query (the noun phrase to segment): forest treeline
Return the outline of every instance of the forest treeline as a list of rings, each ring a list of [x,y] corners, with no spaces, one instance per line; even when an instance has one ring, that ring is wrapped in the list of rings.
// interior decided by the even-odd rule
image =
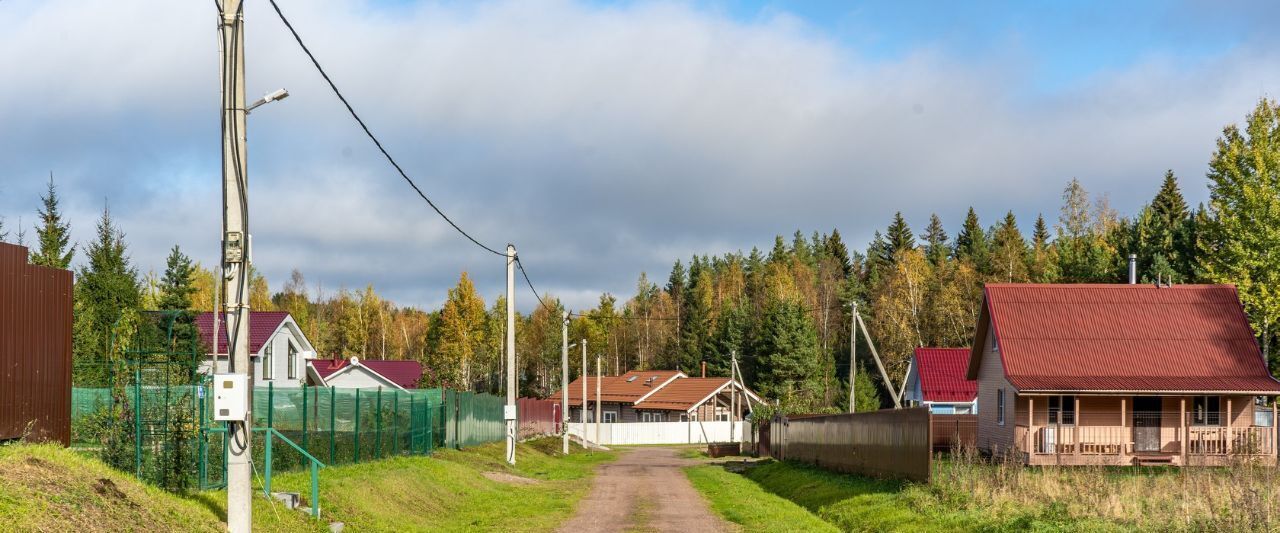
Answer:
[[[915,346],[969,346],[985,283],[1124,283],[1129,253],[1137,256],[1141,283],[1235,283],[1262,347],[1271,361],[1280,309],[1280,211],[1280,114],[1276,102],[1263,99],[1240,126],[1228,125],[1210,151],[1207,204],[1188,206],[1173,171],[1131,183],[1150,183],[1152,200],[1127,216],[1112,208],[1105,194],[1091,194],[1074,178],[1064,184],[1059,212],[1019,221],[1012,212],[979,214],[971,207],[954,235],[937,215],[914,227],[898,212],[864,249],[852,250],[838,230],[780,235],[767,247],[677,260],[662,280],[641,272],[629,299],[602,294],[596,307],[575,312],[569,323],[571,340],[585,339],[594,375],[596,355],[607,375],[634,369],[679,369],[694,375],[705,362],[710,375],[728,375],[730,355],[736,353],[749,386],[790,410],[835,410],[847,404],[851,307],[856,302],[892,379],[900,385]],[[426,385],[498,392],[500,385],[505,302],[501,296],[486,303],[464,271],[439,310],[399,306],[379,296],[372,285],[356,290],[309,285],[298,269],[275,293],[256,272],[251,283],[251,307],[290,311],[321,355],[417,359],[427,367]],[[102,357],[112,349],[105,340],[119,317],[147,309],[181,306],[193,311],[214,308],[214,274],[174,248],[163,274],[140,274],[127,257],[124,237],[104,210],[94,241],[83,247],[84,263],[77,269],[75,351],[78,360]],[[562,304],[548,293],[543,304],[517,318],[516,339],[523,395],[545,395],[559,388]],[[68,226],[59,216],[53,181],[42,200],[32,262],[68,268],[77,247],[68,245]],[[891,403],[863,342],[858,346],[857,389],[861,409]],[[571,379],[581,374],[581,354],[576,348],[570,357]]]

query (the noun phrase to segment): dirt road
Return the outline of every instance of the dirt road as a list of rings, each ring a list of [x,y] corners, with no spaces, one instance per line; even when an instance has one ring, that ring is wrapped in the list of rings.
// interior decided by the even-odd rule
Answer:
[[[733,531],[733,527],[712,512],[703,498],[691,485],[681,468],[695,462],[680,458],[678,449],[654,447],[626,450],[617,461],[601,466],[594,479],[591,491],[580,504],[574,517],[559,529],[565,533],[594,532],[669,532],[689,533]]]

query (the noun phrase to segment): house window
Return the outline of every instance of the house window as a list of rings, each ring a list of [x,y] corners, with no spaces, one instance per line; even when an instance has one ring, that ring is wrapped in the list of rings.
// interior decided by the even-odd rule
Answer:
[[[643,422],[665,422],[665,413],[659,412],[641,412],[641,418]]]
[[[603,412],[603,416],[602,421],[604,423],[615,423],[617,420],[617,412],[611,411]]]
[[[997,389],[996,404],[997,402],[996,410],[997,424],[1002,426],[1005,425],[1005,393],[1004,389]]]
[[[264,380],[270,380],[274,378],[273,342],[269,341],[265,346],[261,362],[262,366],[262,374]]]
[[[1255,399],[1254,412],[1254,425],[1260,427],[1272,427],[1274,424],[1274,414],[1270,405],[1268,405],[1265,397],[1258,397]]]
[[[1217,426],[1221,424],[1220,397],[1214,396],[1198,396],[1193,398],[1193,404],[1191,424],[1199,426]]]
[[[1050,424],[1058,424],[1072,426],[1075,424],[1075,397],[1068,395],[1066,396],[1051,396],[1048,400],[1048,420]]]
[[[287,347],[287,362],[288,366],[287,375],[289,380],[297,379],[297,356],[298,352],[292,341],[290,340]]]
[[[690,420],[690,415],[687,413],[682,413],[679,418],[680,422],[689,422]]]

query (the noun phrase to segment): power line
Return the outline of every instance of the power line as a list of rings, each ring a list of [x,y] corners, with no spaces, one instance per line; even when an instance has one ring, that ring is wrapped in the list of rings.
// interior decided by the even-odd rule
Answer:
[[[344,106],[386,159],[396,170],[400,175],[431,208],[458,232],[477,246],[495,255],[506,256],[505,252],[499,251],[482,243],[465,231],[451,219],[426,195],[393,158],[357,113],[319,63],[316,58],[305,44],[296,30],[282,12],[275,0],[269,0],[277,15],[291,33],[295,40]]]

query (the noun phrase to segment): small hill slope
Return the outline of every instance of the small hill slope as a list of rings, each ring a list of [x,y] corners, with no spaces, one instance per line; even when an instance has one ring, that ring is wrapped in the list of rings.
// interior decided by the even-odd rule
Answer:
[[[14,531],[87,532],[130,530],[143,531],[223,531],[225,527],[211,509],[200,504],[147,485],[98,461],[52,445],[21,445],[0,446],[0,530]]]

